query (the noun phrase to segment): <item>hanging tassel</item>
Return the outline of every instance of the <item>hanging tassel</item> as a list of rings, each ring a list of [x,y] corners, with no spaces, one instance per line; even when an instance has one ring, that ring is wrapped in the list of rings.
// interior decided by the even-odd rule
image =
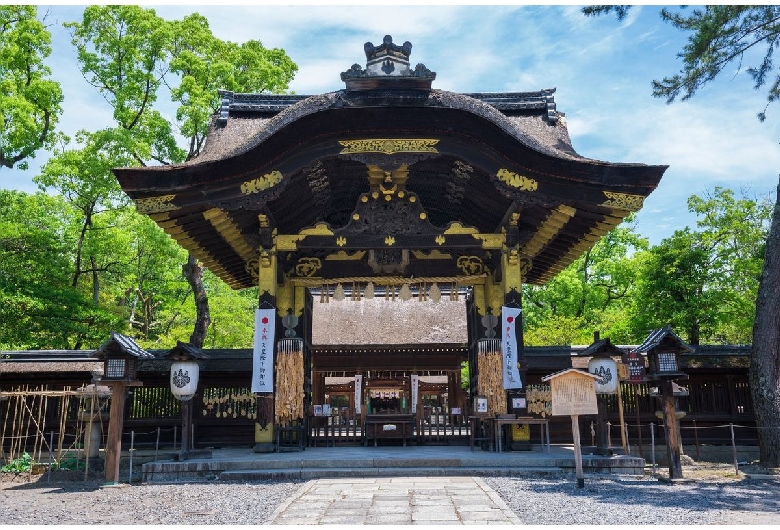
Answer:
[[[418,293],[418,301],[421,302],[427,301],[427,295],[426,284],[423,282],[420,286],[419,284]]]
[[[434,282],[431,287],[430,290],[430,296],[431,300],[435,303],[438,303],[441,299],[441,292],[436,282]]]
[[[338,283],[335,288],[333,298],[337,301],[343,301],[345,298],[345,292],[343,287],[341,283]]]
[[[411,299],[412,297],[412,293],[408,283],[404,283],[400,290],[399,297],[402,301],[407,301]]]
[[[374,297],[374,286],[373,282],[369,282],[366,287],[364,291],[364,298],[368,300],[373,299]]]

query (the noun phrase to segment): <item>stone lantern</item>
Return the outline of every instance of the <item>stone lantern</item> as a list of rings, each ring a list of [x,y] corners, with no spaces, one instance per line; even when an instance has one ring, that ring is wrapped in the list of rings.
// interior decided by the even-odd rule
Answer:
[[[104,375],[95,383],[111,388],[111,403],[106,450],[105,477],[106,482],[110,484],[117,484],[119,479],[119,464],[121,453],[121,444],[127,388],[144,386],[142,382],[136,379],[139,360],[144,359],[154,359],[154,355],[144,350],[131,338],[115,332],[111,332],[110,339],[102,344],[92,355],[104,361]]]
[[[650,333],[643,343],[633,351],[646,354],[648,360],[647,379],[651,382],[658,382],[659,394],[663,404],[662,410],[666,435],[666,441],[669,464],[669,479],[682,479],[681,450],[681,439],[676,407],[673,380],[687,379],[688,375],[681,371],[679,355],[683,353],[690,353],[694,350],[685,343],[672,331],[671,326],[667,325]]]

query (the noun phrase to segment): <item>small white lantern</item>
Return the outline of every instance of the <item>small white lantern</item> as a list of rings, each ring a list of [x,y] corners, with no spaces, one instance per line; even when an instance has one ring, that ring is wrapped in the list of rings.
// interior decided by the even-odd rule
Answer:
[[[619,381],[616,361],[610,358],[604,358],[594,357],[588,361],[588,372],[596,376],[594,380],[595,389],[597,394],[613,394],[617,393]]]
[[[176,361],[171,364],[170,379],[170,384],[171,390],[175,397],[182,401],[187,401],[193,398],[197,390],[199,378],[199,365],[195,360],[189,361]]]

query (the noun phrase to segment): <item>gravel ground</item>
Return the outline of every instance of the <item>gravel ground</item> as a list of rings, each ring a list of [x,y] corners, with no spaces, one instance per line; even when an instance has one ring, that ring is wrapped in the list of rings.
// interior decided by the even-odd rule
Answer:
[[[780,524],[780,483],[776,480],[698,480],[672,484],[650,477],[623,476],[611,475],[605,478],[586,476],[584,488],[576,488],[576,479],[572,475],[566,479],[554,479],[539,477],[532,480],[516,478],[484,478],[485,482],[494,489],[525,524],[629,525],[635,524],[686,525],[721,524]]]
[[[173,525],[258,524],[269,518],[277,507],[296,492],[303,482],[287,482],[265,481],[248,484],[203,483],[199,484],[133,485],[122,484],[103,488],[103,481],[95,479],[84,482],[82,472],[80,481],[56,477],[48,482],[44,475],[33,482],[24,482],[24,477],[0,482],[0,525],[21,524],[45,525],[150,524]]]
[[[585,488],[577,488],[573,475],[508,478],[491,477],[483,479],[504,499],[524,524],[569,524],[608,525],[643,524],[681,525],[720,524],[780,524],[780,480],[757,480],[734,476],[728,477],[728,472],[708,473],[672,485],[651,476],[585,476]],[[97,478],[84,482],[82,472],[55,472],[48,483],[45,475],[39,477],[0,475],[0,525],[23,524],[91,525],[96,524],[259,524],[268,519],[277,507],[302,487],[302,481],[268,481],[248,483],[223,483],[102,486],[102,481]],[[688,470],[684,474],[695,476],[695,472]]]

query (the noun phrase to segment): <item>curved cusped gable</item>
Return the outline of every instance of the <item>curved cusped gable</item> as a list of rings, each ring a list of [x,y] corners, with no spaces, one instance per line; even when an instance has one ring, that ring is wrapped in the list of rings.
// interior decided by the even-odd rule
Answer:
[[[223,107],[213,120],[205,149],[197,159],[180,166],[116,169],[121,186],[144,212],[236,289],[253,285],[260,249],[277,248],[281,274],[336,278],[350,270],[353,276],[388,273],[418,276],[422,273],[463,274],[467,271],[495,272],[502,247],[513,248],[527,283],[545,283],[642,204],[657,185],[666,167],[640,164],[616,164],[584,158],[573,149],[563,115],[557,111],[552,90],[496,94],[459,94],[430,88],[435,75],[422,65],[412,70],[408,65],[408,47],[394,47],[391,40],[378,47],[366,45],[367,68],[354,67],[343,74],[347,89],[315,96],[260,95],[223,93]],[[383,260],[398,264],[395,268],[382,267]]]

